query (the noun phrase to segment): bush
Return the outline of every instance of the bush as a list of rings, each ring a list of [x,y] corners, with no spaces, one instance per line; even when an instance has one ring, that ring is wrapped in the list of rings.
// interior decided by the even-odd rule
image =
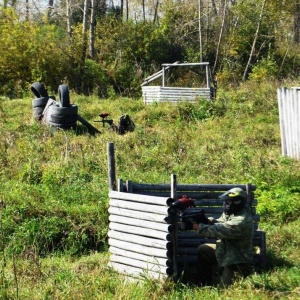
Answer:
[[[279,185],[274,185],[271,189],[267,189],[258,191],[258,212],[266,222],[276,224],[290,222],[298,219],[300,211],[300,200],[299,202],[300,194],[299,187],[290,187]]]
[[[264,58],[259,61],[255,65],[252,69],[251,73],[249,75],[249,79],[253,80],[257,82],[261,82],[263,81],[277,78],[279,70],[279,69],[276,63],[272,58],[268,57],[269,58]]]

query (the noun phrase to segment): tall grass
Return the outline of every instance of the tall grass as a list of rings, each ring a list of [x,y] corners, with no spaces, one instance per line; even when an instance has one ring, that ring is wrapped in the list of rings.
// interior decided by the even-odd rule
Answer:
[[[31,99],[9,100],[0,100],[0,214],[0,258],[0,299],[150,299],[186,299],[210,298],[215,299],[296,299],[300,297],[299,210],[300,162],[281,156],[281,149],[276,90],[277,83],[267,82],[259,86],[249,81],[237,90],[219,91],[218,99],[211,103],[200,101],[196,104],[184,103],[176,105],[165,103],[144,106],[142,99],[101,99],[71,94],[71,101],[79,106],[79,114],[100,130],[101,135],[92,136],[81,123],[76,131],[55,131],[34,121],[32,117]],[[260,226],[267,232],[268,270],[254,275],[226,290],[211,288],[201,288],[172,282],[157,282],[147,278],[141,282],[128,282],[107,267],[108,188],[106,144],[114,141],[116,153],[116,177],[140,182],[159,183],[169,183],[171,173],[177,174],[178,181],[184,183],[252,183],[257,185],[258,210],[261,216]],[[119,135],[94,122],[100,112],[109,112],[116,123],[121,114],[128,113],[136,125],[135,132]]]

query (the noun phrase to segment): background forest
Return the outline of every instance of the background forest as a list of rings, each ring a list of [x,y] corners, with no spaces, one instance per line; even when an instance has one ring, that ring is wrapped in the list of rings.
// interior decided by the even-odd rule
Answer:
[[[94,94],[103,97],[117,95],[133,97],[140,96],[140,85],[144,78],[161,69],[161,63],[209,61],[219,86],[233,86],[250,78],[259,82],[269,78],[298,78],[300,64],[299,48],[300,32],[300,5],[298,0],[156,0],[122,0],[118,2],[99,0],[1,0],[0,5],[0,94],[12,98],[21,97],[28,89],[28,85],[35,81],[43,82],[49,90],[55,91],[60,83],[68,84],[71,90],[88,95]]]

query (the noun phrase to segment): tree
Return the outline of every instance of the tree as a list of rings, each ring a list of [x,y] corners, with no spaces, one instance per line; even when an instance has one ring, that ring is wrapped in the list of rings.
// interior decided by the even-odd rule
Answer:
[[[53,9],[54,4],[54,0],[48,0],[48,8],[47,15],[47,19],[50,20],[52,11]]]
[[[199,5],[198,14],[199,20],[198,18],[199,26],[199,46],[200,58],[200,62],[203,62],[203,53],[202,36],[202,31],[201,20],[202,8],[202,4],[201,0],[199,0]]]
[[[263,0],[263,1],[260,14],[258,19],[257,26],[253,42],[250,53],[248,62],[247,62],[243,76],[243,81],[245,81],[247,76],[251,61],[253,57],[257,40],[258,40],[259,33],[261,25],[264,12],[266,1],[267,0]]]
[[[89,49],[89,53],[90,57],[94,57],[95,53],[95,34],[96,16],[95,18],[96,13],[96,9],[98,2],[97,0],[91,0],[91,9],[90,26],[90,38]]]
[[[225,2],[223,8],[223,12],[221,28],[220,30],[218,42],[216,52],[215,60],[212,72],[213,72],[214,75],[216,69],[217,63],[219,57],[219,53],[222,39],[225,25],[225,21],[227,6],[227,0],[225,0]]]
[[[300,42],[300,3],[295,3],[295,7],[294,24],[294,33],[295,31],[294,37],[294,41],[298,43]]]

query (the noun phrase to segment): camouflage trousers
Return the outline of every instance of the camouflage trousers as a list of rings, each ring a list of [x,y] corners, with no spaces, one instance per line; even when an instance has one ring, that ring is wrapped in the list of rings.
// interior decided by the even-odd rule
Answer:
[[[215,253],[216,245],[214,244],[203,244],[198,247],[197,252],[197,275],[200,285],[205,286],[211,286],[215,284],[215,274],[218,269],[218,265]],[[234,264],[230,265],[220,268],[221,275],[219,286],[224,287],[231,285],[234,281],[239,279],[244,278],[251,274],[253,268],[252,264],[242,263],[244,264]]]

